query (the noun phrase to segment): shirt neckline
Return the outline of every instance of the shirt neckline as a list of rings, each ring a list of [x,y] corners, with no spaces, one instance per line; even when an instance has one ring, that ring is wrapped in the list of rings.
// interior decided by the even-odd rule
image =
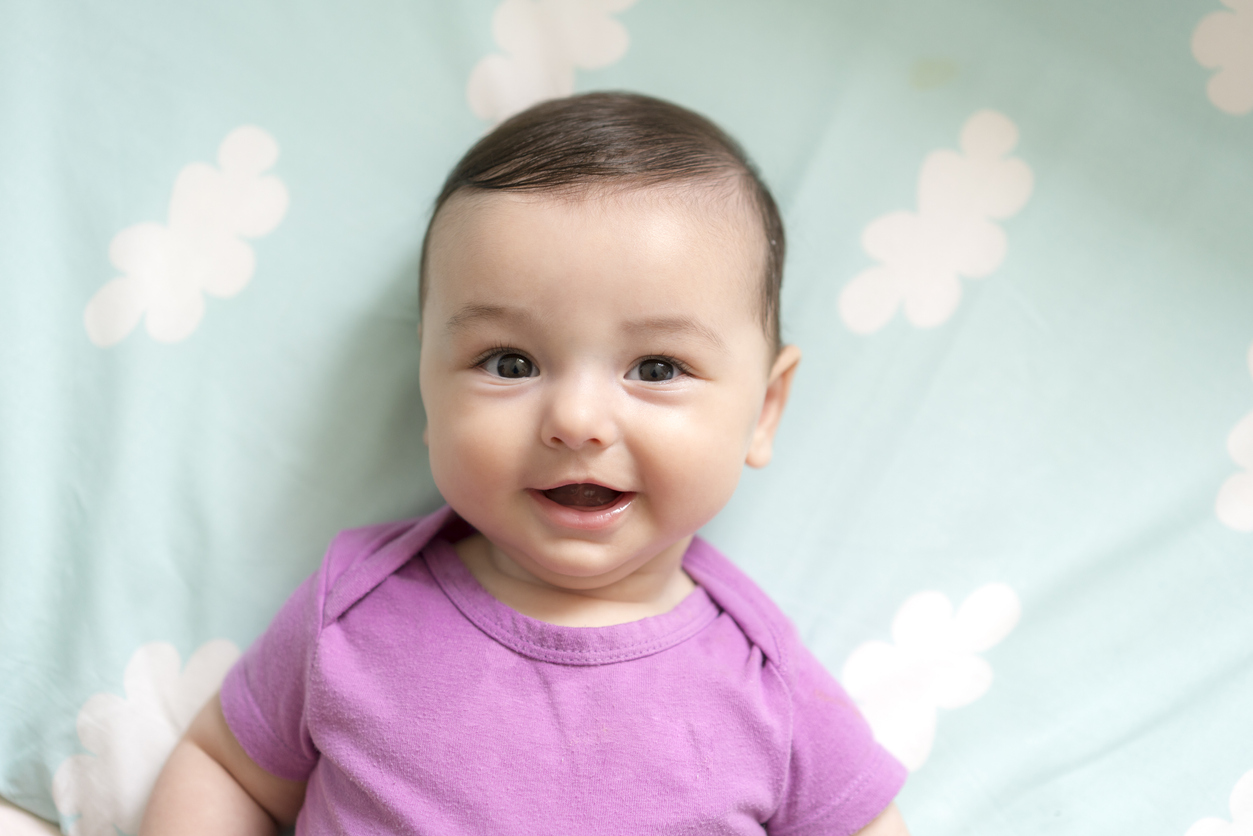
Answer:
[[[601,665],[633,660],[661,652],[690,638],[716,619],[721,611],[703,588],[699,585],[670,611],[635,621],[602,627],[574,627],[551,624],[522,614],[500,602],[483,588],[461,561],[452,545],[440,535],[427,544],[422,553],[430,572],[447,596],[469,621],[499,643],[521,654],[540,661],[577,666]]]

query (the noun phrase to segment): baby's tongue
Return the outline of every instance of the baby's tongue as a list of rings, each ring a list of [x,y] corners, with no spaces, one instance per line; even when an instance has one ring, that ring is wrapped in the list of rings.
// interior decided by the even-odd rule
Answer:
[[[546,497],[555,502],[566,506],[583,507],[594,507],[606,505],[613,502],[620,496],[620,492],[601,486],[589,483],[577,483],[563,486],[542,492]]]

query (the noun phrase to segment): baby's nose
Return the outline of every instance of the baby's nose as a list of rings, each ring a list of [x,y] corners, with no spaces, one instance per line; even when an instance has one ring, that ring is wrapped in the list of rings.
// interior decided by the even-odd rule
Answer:
[[[615,396],[612,388],[592,374],[579,374],[551,385],[540,430],[543,442],[549,446],[563,446],[573,450],[581,449],[586,445],[606,447],[618,440],[620,431],[614,411]]]

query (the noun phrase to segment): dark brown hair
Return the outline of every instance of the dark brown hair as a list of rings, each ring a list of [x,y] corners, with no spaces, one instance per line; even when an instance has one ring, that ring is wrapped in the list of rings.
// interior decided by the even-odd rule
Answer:
[[[779,302],[785,247],[783,223],[775,201],[740,145],[707,118],[677,105],[648,96],[619,92],[597,92],[542,102],[506,120],[472,146],[452,170],[436,200],[421,248],[419,307],[426,301],[426,262],[434,220],[452,195],[464,190],[558,192],[619,185],[630,187],[736,180],[760,216],[767,244],[761,299],[762,325],[775,350],[780,345]]]

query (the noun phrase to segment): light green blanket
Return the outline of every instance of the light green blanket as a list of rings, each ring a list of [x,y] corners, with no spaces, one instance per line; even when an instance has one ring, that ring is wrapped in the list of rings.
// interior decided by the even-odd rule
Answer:
[[[916,835],[1236,836],[1253,832],[1253,10],[1251,0],[878,0],[469,0],[462,2],[10,0],[0,5],[0,795],[83,836],[135,832],[152,779],[184,724],[341,528],[425,512],[440,504],[427,472],[417,382],[416,259],[429,205],[448,167],[491,123],[537,99],[580,90],[623,87],[669,98],[709,114],[742,140],[780,199],[790,231],[783,329],[806,352],[772,466],[750,474],[706,535],[756,577],[795,619],[810,645],[859,702],[879,735],[914,771],[899,802]]]

